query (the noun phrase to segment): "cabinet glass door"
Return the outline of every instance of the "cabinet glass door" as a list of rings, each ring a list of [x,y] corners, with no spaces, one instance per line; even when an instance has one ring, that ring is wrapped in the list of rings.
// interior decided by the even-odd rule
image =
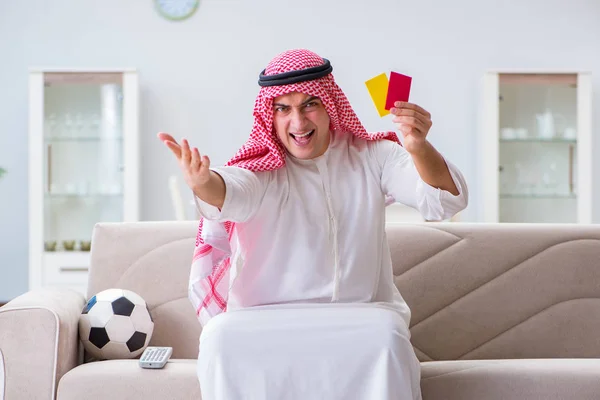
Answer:
[[[123,94],[122,75],[118,73],[45,73],[44,78],[44,120],[43,187],[44,197],[44,251],[89,251],[92,230],[96,222],[119,221],[123,220]]]
[[[499,204],[499,222],[536,222],[573,223],[577,222],[578,191],[577,180],[577,162],[578,143],[577,120],[577,74],[500,74],[499,79]]]

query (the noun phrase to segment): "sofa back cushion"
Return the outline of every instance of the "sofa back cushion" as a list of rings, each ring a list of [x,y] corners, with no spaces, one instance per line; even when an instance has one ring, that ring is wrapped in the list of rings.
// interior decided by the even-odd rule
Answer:
[[[177,222],[154,222],[102,223],[95,226],[92,239],[91,260],[87,297],[109,288],[119,288],[131,290],[143,297],[147,304],[155,324],[150,346],[173,346],[173,358],[198,358],[198,340],[201,329],[193,308],[187,296],[187,285],[189,277],[190,265],[197,229],[197,222]]]
[[[388,235],[394,264],[396,284],[412,311],[411,326],[412,342],[420,360],[600,357],[600,341],[595,333],[600,329],[600,225],[591,225],[431,223],[433,224],[388,226]]]
[[[387,239],[390,244],[396,284],[412,311],[411,328],[412,342],[421,361],[436,360],[506,358],[600,357],[600,343],[597,333],[600,329],[600,226],[443,223],[419,223],[415,224],[388,224]],[[187,296],[187,285],[191,258],[198,224],[192,221],[163,222],[103,223],[94,228],[88,297],[102,290],[113,287],[128,289],[140,294],[147,302],[156,324],[151,344],[174,346],[173,358],[197,358],[200,326]]]

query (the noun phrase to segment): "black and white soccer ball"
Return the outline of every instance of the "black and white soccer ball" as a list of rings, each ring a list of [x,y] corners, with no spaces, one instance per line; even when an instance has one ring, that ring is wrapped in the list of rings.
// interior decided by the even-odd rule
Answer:
[[[98,293],[87,302],[82,311],[79,321],[79,335],[85,349],[90,355],[99,360],[135,358],[143,352],[150,342],[154,327],[154,323],[143,297],[131,291],[122,289],[108,289]]]

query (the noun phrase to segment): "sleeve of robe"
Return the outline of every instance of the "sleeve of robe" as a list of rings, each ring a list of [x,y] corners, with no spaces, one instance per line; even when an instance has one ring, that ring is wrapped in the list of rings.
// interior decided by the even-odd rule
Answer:
[[[459,192],[456,196],[445,190],[433,187],[422,180],[410,155],[403,147],[389,140],[381,140],[372,143],[371,150],[381,169],[381,184],[384,195],[391,196],[398,202],[416,209],[420,212],[424,219],[429,221],[444,220],[449,219],[468,205],[468,190],[466,182],[462,174],[456,166],[444,159],[454,182]]]
[[[217,173],[223,178],[226,189],[224,203],[221,210],[203,201],[195,195],[194,198],[198,211],[205,219],[218,222],[229,221],[237,223],[248,221],[254,214],[258,208],[266,191],[268,174],[264,173],[255,173],[251,171],[237,167],[230,166],[211,168],[211,170]]]

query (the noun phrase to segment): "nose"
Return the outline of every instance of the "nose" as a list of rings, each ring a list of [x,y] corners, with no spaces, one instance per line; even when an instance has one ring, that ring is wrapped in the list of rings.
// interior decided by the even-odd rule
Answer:
[[[294,109],[293,110],[290,115],[290,127],[292,132],[302,132],[307,129],[308,124],[308,120],[304,114],[302,110]]]

